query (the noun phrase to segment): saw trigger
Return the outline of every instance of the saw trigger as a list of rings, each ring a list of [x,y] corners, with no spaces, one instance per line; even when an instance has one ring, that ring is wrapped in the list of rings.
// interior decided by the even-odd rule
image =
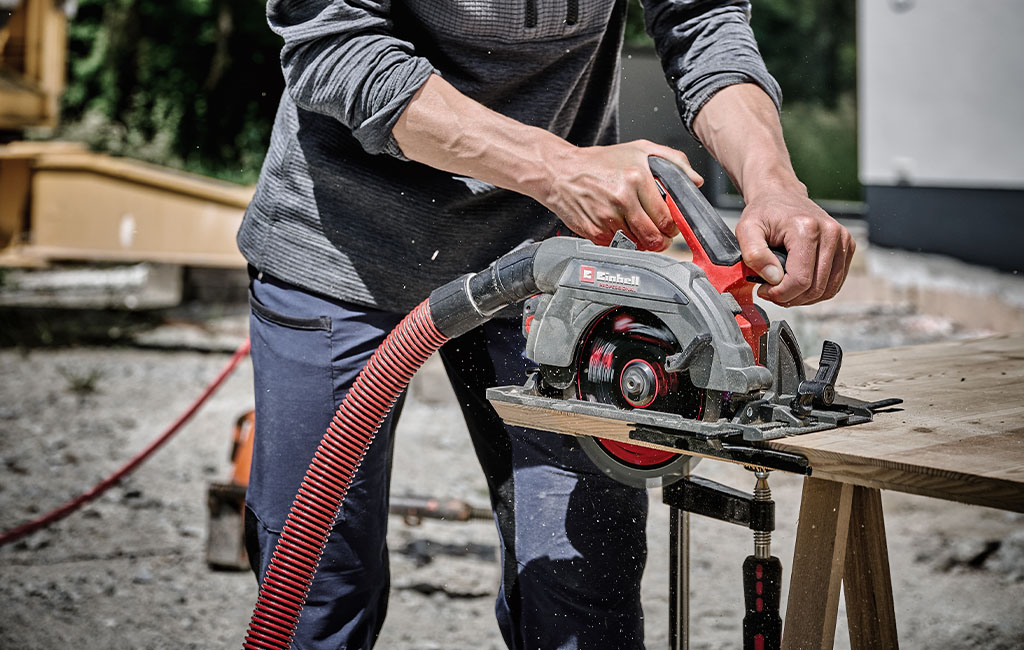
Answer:
[[[637,250],[637,245],[621,230],[617,230],[608,247],[631,250]]]

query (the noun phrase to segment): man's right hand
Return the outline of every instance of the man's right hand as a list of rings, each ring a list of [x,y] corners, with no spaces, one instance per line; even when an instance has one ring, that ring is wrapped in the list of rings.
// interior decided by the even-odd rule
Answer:
[[[607,245],[617,230],[621,230],[643,250],[663,251],[679,232],[659,191],[649,166],[648,157],[654,155],[668,159],[680,167],[699,187],[704,181],[691,167],[684,153],[646,140],[639,140],[610,146],[572,147],[560,151],[549,159],[551,175],[545,192],[539,192],[534,196],[556,214],[573,232],[598,244]]]

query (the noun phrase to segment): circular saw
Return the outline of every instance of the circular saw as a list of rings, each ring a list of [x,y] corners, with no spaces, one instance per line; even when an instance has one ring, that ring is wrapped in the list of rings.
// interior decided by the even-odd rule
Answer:
[[[768,449],[767,440],[869,421],[874,411],[899,402],[891,399],[871,404],[836,398],[834,387],[843,354],[838,345],[826,340],[816,376],[807,379],[798,342],[785,321],[771,323],[752,297],[759,278],[743,262],[736,237],[682,170],[666,160],[651,156],[650,167],[668,207],[693,256],[690,262],[639,249],[620,231],[608,247],[575,238],[557,237],[542,242],[523,271],[531,273],[541,292],[524,302],[523,325],[527,357],[538,364],[526,385],[490,388],[486,395],[505,422],[578,436],[586,453],[601,471],[627,484],[646,487],[665,485],[684,476],[693,457],[710,456],[744,464],[807,473],[806,459]],[[775,251],[784,267],[785,254]]]

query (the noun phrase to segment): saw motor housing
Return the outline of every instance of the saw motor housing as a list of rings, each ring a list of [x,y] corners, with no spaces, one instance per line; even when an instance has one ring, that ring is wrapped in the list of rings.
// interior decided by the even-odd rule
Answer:
[[[756,362],[753,350],[744,339],[735,318],[741,309],[731,294],[721,293],[713,287],[702,269],[692,263],[678,261],[667,256],[623,247],[602,247],[576,238],[557,238],[545,243],[536,256],[534,270],[536,276],[552,278],[551,290],[527,300],[524,309],[524,332],[527,338],[526,356],[540,365],[545,381],[557,388],[565,388],[575,380],[574,368],[582,339],[593,323],[608,310],[624,307],[651,313],[670,330],[681,347],[683,367],[671,370],[688,373],[690,382],[697,388],[743,394],[769,389],[773,384],[772,372]]]

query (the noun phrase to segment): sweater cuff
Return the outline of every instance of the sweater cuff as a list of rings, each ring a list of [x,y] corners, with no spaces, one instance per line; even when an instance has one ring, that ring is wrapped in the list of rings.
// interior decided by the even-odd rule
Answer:
[[[391,75],[391,80],[383,90],[385,94],[391,95],[381,107],[353,129],[353,135],[367,152],[373,154],[386,154],[404,160],[408,160],[402,153],[392,132],[395,125],[414,95],[435,71],[428,59],[412,56],[403,66],[405,70]]]
[[[705,77],[698,82],[685,94],[677,93],[678,108],[686,129],[694,139],[698,139],[693,127],[696,117],[705,104],[719,91],[728,86],[737,84],[752,83],[760,86],[771,99],[781,115],[782,91],[778,84],[772,76],[765,71],[764,77],[754,76],[749,73],[741,71],[722,71]]]

